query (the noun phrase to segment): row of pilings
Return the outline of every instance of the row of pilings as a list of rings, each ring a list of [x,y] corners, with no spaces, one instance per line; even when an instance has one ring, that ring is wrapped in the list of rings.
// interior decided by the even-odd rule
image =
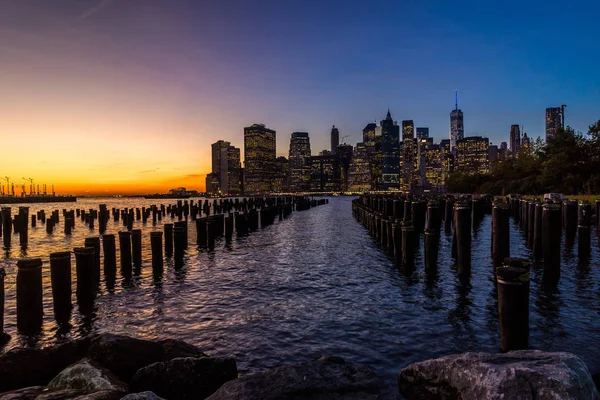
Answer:
[[[121,209],[115,208],[108,210],[106,204],[100,204],[98,209],[74,209],[51,210],[47,218],[45,210],[41,210],[32,215],[29,223],[29,207],[18,207],[18,214],[12,215],[12,207],[2,207],[0,211],[0,237],[3,237],[3,244],[6,249],[11,247],[13,235],[18,235],[21,247],[26,247],[29,241],[29,226],[36,228],[38,224],[45,225],[46,234],[55,234],[62,218],[62,232],[66,235],[71,235],[76,226],[76,220],[80,220],[81,225],[91,231],[97,230],[101,234],[105,233],[111,217],[115,223],[120,222],[127,231],[132,231],[136,220],[145,224],[151,219],[153,226],[161,222],[163,218],[169,217],[178,221],[187,221],[227,214],[243,215],[252,214],[249,218],[251,222],[246,222],[243,217],[238,218],[248,231],[255,224],[252,219],[259,210],[264,212],[262,218],[270,213],[284,214],[287,204],[292,206],[294,210],[302,211],[318,205],[324,204],[325,199],[313,199],[297,196],[281,197],[218,199],[199,201],[179,201],[175,204]]]
[[[433,273],[437,269],[441,229],[452,236],[451,256],[454,260],[459,277],[469,277],[471,269],[471,244],[472,230],[480,225],[485,214],[491,214],[491,234],[490,252],[495,280],[501,331],[500,336],[500,348],[504,351],[529,348],[529,304],[530,260],[519,258],[511,258],[511,228],[510,220],[511,216],[519,224],[527,245],[532,251],[533,261],[543,266],[543,284],[552,287],[559,283],[561,264],[561,238],[564,230],[568,246],[578,234],[578,256],[584,259],[590,256],[591,246],[590,233],[593,222],[600,230],[600,201],[595,202],[595,207],[584,201],[544,201],[516,196],[501,197],[452,195],[421,197],[406,195],[384,195],[366,194],[352,201],[352,214],[369,232],[385,251],[392,255],[395,265],[406,273],[412,273],[415,267],[415,253],[423,239],[424,267],[426,273]]]
[[[86,238],[81,247],[74,248],[72,252],[66,251],[50,253],[48,262],[38,258],[17,259],[16,291],[17,328],[20,333],[27,335],[35,335],[41,332],[43,320],[43,301],[42,268],[49,263],[51,288],[54,315],[59,327],[68,325],[72,311],[72,255],[75,261],[76,288],[75,293],[80,314],[84,316],[92,314],[94,302],[98,294],[103,273],[106,286],[110,291],[115,285],[118,264],[125,283],[142,272],[142,229],[129,229],[113,234],[103,234]],[[194,211],[186,214],[184,202],[173,205],[140,209],[140,217],[146,213],[153,215],[159,220],[168,215],[177,220],[172,223],[164,223],[162,231],[150,231],[151,264],[154,278],[159,279],[163,273],[165,257],[172,259],[176,270],[184,266],[185,254],[189,244],[187,217],[194,221],[196,233],[196,245],[201,249],[214,250],[215,242],[223,237],[229,241],[235,233],[241,236],[288,218],[294,210],[304,210],[328,203],[327,199],[312,200],[304,197],[283,197],[253,198],[237,201],[224,200],[215,207],[193,208],[191,203],[189,209]],[[9,336],[4,333],[5,270],[0,267],[0,342],[9,340]],[[105,221],[110,217],[106,205],[101,204],[98,210],[86,210],[87,224],[96,219]],[[4,221],[18,221],[19,229],[17,233],[22,233],[21,217],[26,214],[19,209],[19,214],[11,220],[8,208],[3,208]],[[48,219],[42,211],[36,214],[36,219],[43,223],[59,222],[58,212],[54,211]],[[129,221],[129,216],[137,214],[132,209],[124,210],[112,209],[112,215]],[[65,210],[65,226],[72,227],[71,217],[76,211],[81,219],[83,210]],[[128,221],[124,226],[131,228]],[[117,255],[117,237],[119,250]]]

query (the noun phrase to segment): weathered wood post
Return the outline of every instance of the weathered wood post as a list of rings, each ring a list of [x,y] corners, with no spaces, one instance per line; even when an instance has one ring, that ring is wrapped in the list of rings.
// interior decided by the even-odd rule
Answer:
[[[578,215],[578,255],[580,259],[586,259],[590,256],[591,240],[591,206],[587,203],[582,202],[579,204]]]
[[[38,333],[42,330],[43,316],[42,266],[42,260],[39,258],[31,258],[17,260],[17,327],[19,331],[25,334],[33,334]]]
[[[402,228],[401,223],[398,221],[392,224],[393,234],[393,240],[394,262],[395,266],[398,267],[402,264]]]
[[[542,216],[543,212],[543,204],[537,203],[535,207],[534,231],[533,236],[533,253],[536,258],[542,258],[542,230],[543,220]]]
[[[456,241],[457,255],[456,260],[458,272],[460,275],[470,273],[471,263],[471,230],[472,220],[471,209],[467,203],[457,203],[454,208],[454,220],[456,236]]]
[[[6,343],[10,340],[10,335],[6,334],[4,330],[4,316],[5,294],[5,285],[4,281],[6,274],[4,268],[0,268],[0,347]]]
[[[185,247],[183,243],[185,235],[184,234],[184,226],[176,224],[173,229],[174,245],[174,260],[176,268],[183,266],[184,252]]]
[[[492,258],[494,266],[501,266],[504,259],[510,256],[510,223],[509,219],[510,215],[510,210],[507,204],[503,202],[495,202],[492,211]]]
[[[103,234],[102,237],[102,243],[104,259],[104,274],[107,279],[114,279],[116,276],[116,253],[115,234]]]
[[[402,263],[403,267],[406,271],[410,271],[414,266],[415,244],[415,240],[416,232],[411,223],[405,222],[402,226]]]
[[[151,246],[152,254],[152,266],[154,274],[162,272],[163,266],[163,259],[162,240],[163,232],[159,231],[154,231],[150,233]]]
[[[120,254],[120,259],[121,273],[125,278],[130,278],[132,274],[132,258],[131,235],[131,231],[118,231],[119,238]]]
[[[0,212],[1,212],[2,221],[3,239],[3,243],[5,248],[10,248],[11,244],[12,224],[11,207],[2,207]]]
[[[68,323],[70,319],[72,307],[72,293],[71,270],[71,252],[56,252],[50,254],[50,271],[54,313],[56,321],[60,324]]]
[[[561,207],[556,204],[544,204],[542,212],[542,248],[544,263],[544,280],[548,283],[557,283],[560,277],[560,267],[561,229]]]
[[[139,229],[133,229],[131,232],[132,256],[133,264],[135,268],[140,268],[142,264],[142,231]]]
[[[173,224],[164,224],[165,249],[165,253],[166,257],[171,257],[173,254]]]
[[[94,261],[93,265],[94,279],[99,283],[100,277],[100,269],[101,271],[100,262],[100,237],[89,237],[84,240],[84,247],[90,247],[94,249]]]
[[[439,231],[426,229],[424,233],[424,242],[425,264],[425,268],[426,272],[432,272],[436,270],[437,266],[439,247],[439,242],[440,236]]]
[[[529,284],[530,280],[529,271],[530,266],[528,261],[524,259],[512,258],[507,258],[504,262],[503,266],[496,269],[497,284],[498,292],[498,306],[501,332],[500,333],[501,351],[506,352],[514,350],[520,350],[529,348]]]

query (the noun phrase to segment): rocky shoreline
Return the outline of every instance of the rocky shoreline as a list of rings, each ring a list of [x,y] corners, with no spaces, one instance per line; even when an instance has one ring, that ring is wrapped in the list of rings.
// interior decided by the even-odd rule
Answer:
[[[349,363],[338,357],[325,356],[316,360],[284,365],[265,371],[239,377],[235,359],[229,358],[212,358],[194,346],[178,340],[151,341],[110,334],[99,334],[57,346],[41,349],[16,348],[0,355],[0,400],[65,400],[69,399],[112,400],[160,399],[261,400],[293,399],[300,400],[322,400],[463,399],[600,399],[600,395],[587,368],[581,359],[569,353],[549,353],[538,351],[517,351],[504,354],[466,353],[415,363],[401,370],[398,376],[398,389],[391,390],[367,367]]]

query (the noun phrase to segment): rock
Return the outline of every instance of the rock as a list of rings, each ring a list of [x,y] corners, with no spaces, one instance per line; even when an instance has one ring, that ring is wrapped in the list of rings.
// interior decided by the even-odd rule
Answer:
[[[200,349],[195,346],[179,340],[168,339],[157,342],[161,345],[163,353],[161,361],[167,361],[171,360],[175,358],[190,357],[194,357],[198,358],[207,356]]]
[[[83,391],[72,389],[59,389],[61,390],[46,391],[35,398],[35,400],[72,400],[82,395]]]
[[[0,400],[33,400],[45,390],[44,386],[32,386],[34,387],[29,387],[16,390],[8,392],[0,393]]]
[[[207,357],[197,358],[188,357],[186,358],[176,358],[171,360],[152,364],[140,369],[131,380],[129,387],[131,392],[151,391],[170,400],[193,398],[198,399],[203,399],[216,391],[221,385],[230,380],[237,378],[237,367],[234,359],[228,358],[211,358]]]
[[[103,390],[97,392],[76,397],[72,400],[118,400],[122,398],[124,393],[120,391],[107,390]],[[40,399],[35,399],[38,400]]]
[[[491,400],[498,399],[579,399],[598,400],[600,396],[583,361],[573,354],[561,352],[553,353],[529,350],[511,352],[504,354],[468,353],[444,357],[413,364],[400,371],[398,378],[398,385],[401,393],[408,399],[459,399],[464,400],[487,399]]]
[[[206,356],[198,348],[181,341],[176,340],[150,341],[138,339],[120,335],[108,334],[101,334],[92,339],[88,354],[89,357],[97,361],[117,375],[123,381],[128,383],[138,369],[156,362],[167,361],[177,357],[189,357],[187,356],[199,357]]]
[[[145,391],[146,392],[128,394],[120,399],[122,400],[166,400],[161,397],[150,391]]]
[[[595,384],[597,389],[600,390],[600,373],[597,373],[592,375],[592,378]]]
[[[366,400],[393,399],[397,396],[383,389],[382,383],[371,370],[363,366],[346,363],[340,357],[323,357],[314,361],[282,366],[266,371],[242,377],[224,384],[218,391],[207,399],[212,400],[327,400]]]
[[[75,389],[90,393],[106,390],[127,393],[127,386],[122,382],[110,371],[99,364],[95,361],[87,358],[85,358],[68,367],[59,373],[48,385],[48,389],[54,390],[61,389]]]
[[[59,371],[74,363],[83,357],[89,344],[89,339],[78,339],[59,346],[55,346],[50,348],[40,349],[20,348],[12,349],[0,356],[0,392],[29,387],[34,386],[46,385],[56,374]]]

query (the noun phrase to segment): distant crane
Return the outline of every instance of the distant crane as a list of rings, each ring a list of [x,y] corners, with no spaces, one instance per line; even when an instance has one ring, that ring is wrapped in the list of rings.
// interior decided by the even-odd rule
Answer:
[[[34,180],[32,178],[28,178],[22,177],[22,179],[24,179],[30,182],[30,196],[33,196],[34,192],[34,183],[33,185]]]
[[[2,179],[6,180],[7,184],[7,191],[9,191],[10,185],[10,178],[7,176],[6,176]],[[13,183],[12,192],[13,197],[14,195],[14,185]]]
[[[342,144],[346,144],[345,143],[344,139],[350,136],[351,135],[345,135],[340,138],[340,139],[342,143]]]

